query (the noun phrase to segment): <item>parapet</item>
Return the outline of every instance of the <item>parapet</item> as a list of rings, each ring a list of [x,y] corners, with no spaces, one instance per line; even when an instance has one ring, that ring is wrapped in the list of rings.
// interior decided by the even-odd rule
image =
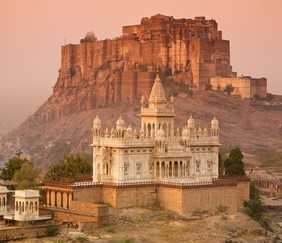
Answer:
[[[15,197],[26,198],[36,198],[40,197],[39,191],[37,190],[16,190],[15,193]]]

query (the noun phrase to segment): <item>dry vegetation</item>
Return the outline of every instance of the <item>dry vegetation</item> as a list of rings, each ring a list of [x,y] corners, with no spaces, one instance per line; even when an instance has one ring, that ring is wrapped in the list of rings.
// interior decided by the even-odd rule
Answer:
[[[83,234],[77,234],[64,232],[63,234],[55,238],[43,239],[37,240],[37,239],[25,241],[27,243],[36,243],[43,242],[47,243],[80,242],[111,243],[177,243],[181,242],[192,243],[222,243],[233,242],[250,243],[254,242],[258,243],[262,242],[267,243],[273,242],[273,236],[269,235],[265,235],[265,230],[257,223],[241,212],[231,215],[226,213],[226,209],[220,209],[212,215],[209,215],[204,212],[197,212],[196,216],[189,219],[178,217],[172,214],[167,213],[163,211],[143,209],[129,209],[120,211],[120,216],[111,224],[103,228],[95,229]]]

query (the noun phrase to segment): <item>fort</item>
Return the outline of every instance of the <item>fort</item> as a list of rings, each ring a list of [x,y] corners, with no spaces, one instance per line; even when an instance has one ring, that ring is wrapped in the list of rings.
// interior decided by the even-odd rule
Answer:
[[[168,16],[158,14],[149,18],[145,16],[138,25],[123,26],[121,36],[111,39],[99,40],[91,31],[77,44],[65,44],[61,50],[61,64],[57,81],[54,87],[53,94],[45,105],[44,111],[40,113],[43,120],[48,120],[78,111],[88,110],[107,106],[112,104],[124,102],[130,103],[139,101],[142,95],[148,97],[158,68],[163,79],[169,79],[169,82],[174,82],[186,85],[193,89],[203,90],[210,88],[212,78],[216,77],[216,89],[221,86],[223,90],[227,83],[236,86],[235,94],[246,98],[250,98],[256,95],[265,97],[267,84],[266,80],[248,79],[237,78],[237,74],[232,69],[230,62],[230,40],[224,40],[215,20],[209,20],[204,17],[196,17],[192,19],[178,19]]]

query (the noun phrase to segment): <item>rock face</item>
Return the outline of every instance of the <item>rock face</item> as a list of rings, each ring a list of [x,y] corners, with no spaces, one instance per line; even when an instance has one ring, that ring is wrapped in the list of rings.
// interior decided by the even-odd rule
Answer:
[[[140,25],[124,26],[122,30],[122,36],[112,39],[98,40],[94,34],[90,32],[77,44],[68,44],[62,47],[61,54],[61,65],[57,82],[54,87],[54,91],[40,115],[43,120],[52,120],[57,117],[79,111],[105,107],[111,104],[126,102],[132,103],[139,99],[142,95],[147,96],[150,90],[157,70],[165,77],[172,77],[172,81],[183,83],[197,89],[204,89],[208,83],[210,78],[216,76],[232,76],[232,68],[230,64],[230,58],[229,41],[223,40],[221,31],[219,31],[215,20],[207,20],[203,17],[197,17],[193,19],[177,19],[159,14],[148,18],[142,18]]]

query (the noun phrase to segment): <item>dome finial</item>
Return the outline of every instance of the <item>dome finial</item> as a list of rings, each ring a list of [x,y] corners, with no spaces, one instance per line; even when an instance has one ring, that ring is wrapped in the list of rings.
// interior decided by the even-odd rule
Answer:
[[[149,101],[151,103],[167,103],[167,100],[165,90],[163,86],[158,72],[157,71],[156,75],[152,89],[150,94]]]
[[[96,129],[100,129],[102,125],[101,120],[97,114],[95,118],[93,121],[93,128]]]
[[[125,121],[123,120],[121,115],[120,114],[119,118],[116,123],[116,129],[119,130],[125,130]]]

